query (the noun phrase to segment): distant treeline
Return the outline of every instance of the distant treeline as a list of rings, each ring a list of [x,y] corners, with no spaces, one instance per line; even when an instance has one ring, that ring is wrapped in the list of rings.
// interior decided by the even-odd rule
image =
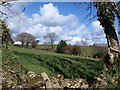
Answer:
[[[51,45],[43,44],[37,46],[36,48],[40,50],[48,51],[52,51],[57,53],[66,54],[79,56],[87,58],[104,59],[103,58],[107,52],[107,47],[105,46],[99,46],[95,45],[91,46],[86,46],[74,45],[70,45],[69,43],[69,45],[63,40],[62,40],[57,44],[59,45],[54,45],[54,47],[52,50]],[[15,44],[15,46],[23,47],[23,46]]]

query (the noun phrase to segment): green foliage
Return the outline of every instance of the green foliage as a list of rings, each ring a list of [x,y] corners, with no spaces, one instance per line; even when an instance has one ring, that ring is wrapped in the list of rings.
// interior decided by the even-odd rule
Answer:
[[[74,78],[72,79],[79,78],[83,78],[87,79],[88,82],[91,83],[94,81],[94,77],[100,75],[101,73],[102,68],[103,64],[102,62],[95,61],[87,59],[81,59],[81,58],[77,56],[73,56],[61,54],[58,54],[53,52],[49,52],[41,51],[34,49],[28,49],[16,47],[13,47],[13,49],[14,53],[20,57],[21,59],[21,61],[23,65],[26,69],[31,70],[37,73],[46,72],[47,72],[47,74],[51,75],[62,74],[67,78]]]
[[[107,53],[102,50],[100,50],[94,54],[93,57],[94,58],[103,59],[105,56],[106,54]]]
[[[8,27],[3,21],[2,24],[2,28],[0,33],[2,33],[2,45],[7,48],[8,45],[12,43],[14,43],[11,37],[9,28]]]
[[[64,54],[65,53],[65,49],[67,45],[66,41],[62,40],[58,43],[57,48],[57,53],[63,53]]]
[[[115,17],[113,12],[111,11],[113,11],[109,3],[105,2],[107,3],[102,3],[98,5],[100,5],[97,10],[98,10],[97,13],[98,19],[103,27],[106,28],[107,28],[106,25],[107,27],[110,23],[111,25],[115,23],[114,22],[115,18],[113,17]]]
[[[75,44],[72,50],[72,54],[74,55],[78,55],[79,54],[80,56],[81,52],[80,48],[76,45]]]
[[[113,67],[109,68],[109,69],[105,74],[104,76],[103,74],[104,78],[106,78],[107,85],[106,89],[107,87],[107,90],[111,90],[111,88],[115,90],[120,90],[120,67]]]
[[[72,51],[73,47],[72,45],[67,45],[64,50],[64,53],[67,54],[72,55]]]
[[[7,46],[10,48],[4,49],[2,51],[2,65],[3,75],[6,75],[3,77],[6,77],[5,80],[3,80],[2,84],[3,82],[3,87],[6,88],[7,88],[8,82],[12,82],[11,83],[10,85],[15,86],[13,85],[18,85],[24,82],[23,81],[21,78],[24,74],[25,75],[27,70],[24,68],[19,59],[16,55],[15,56],[11,50],[10,46]]]

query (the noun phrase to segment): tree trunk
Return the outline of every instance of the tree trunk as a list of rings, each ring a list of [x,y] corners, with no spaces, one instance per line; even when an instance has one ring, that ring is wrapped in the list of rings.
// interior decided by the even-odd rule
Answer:
[[[28,49],[29,45],[29,42],[26,42],[26,46]]]
[[[108,63],[109,65],[113,65],[117,66],[115,65],[119,66],[119,60],[118,62],[119,56],[119,44],[116,32],[115,33],[115,29],[114,25],[112,25],[108,24],[105,29],[104,31],[106,35],[108,46]]]
[[[98,9],[97,16],[98,14],[98,19],[100,22],[100,23],[104,29],[104,33],[105,33],[107,39],[108,49],[107,58],[106,56],[105,60],[106,58],[105,63],[107,66],[112,66],[110,65],[114,66],[118,66],[119,64],[119,59],[118,61],[119,57],[119,52],[120,54],[119,48],[119,44],[116,32],[115,31],[114,21],[115,19],[114,13],[112,11],[109,6],[109,3],[103,3],[99,2],[99,4],[97,1],[96,5],[97,11]]]
[[[52,51],[54,46],[53,44],[52,44],[51,43]]]
[[[104,77],[102,77],[107,83],[108,89],[111,84],[112,84],[113,87],[115,87],[119,86],[120,81],[119,77],[120,79],[120,70],[119,65],[120,61],[119,57],[120,53],[119,48],[119,43],[117,35],[115,31],[115,23],[114,25],[115,17],[114,15],[115,13],[111,7],[111,3],[105,2],[96,2],[95,5],[97,9],[97,13],[98,19],[100,22],[100,23],[104,29],[104,32],[106,36],[108,47],[108,51],[106,57],[104,59],[105,63],[102,73],[103,71],[102,76]]]
[[[24,42],[22,40],[21,44],[22,42],[22,46],[24,46]]]

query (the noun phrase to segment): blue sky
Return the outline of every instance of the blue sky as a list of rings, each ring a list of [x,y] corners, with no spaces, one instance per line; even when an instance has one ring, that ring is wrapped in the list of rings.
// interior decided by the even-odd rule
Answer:
[[[83,18],[86,18],[87,14],[89,11],[85,10],[87,9],[85,4],[77,4],[66,2],[32,2],[28,3],[24,2],[20,2],[15,4],[11,9],[15,11],[19,11],[23,9],[24,6],[27,6],[26,10],[23,13],[11,18],[10,18],[7,20],[9,28],[11,29],[11,31],[13,38],[17,36],[16,35],[23,32],[27,32],[32,34],[39,40],[41,44],[45,42],[44,38],[42,37],[48,33],[56,33],[57,36],[58,34],[59,39],[55,41],[57,43],[61,40],[67,40],[67,43],[72,44],[85,44],[90,45],[96,43],[106,43],[105,35],[104,34],[103,29],[99,22],[96,18],[87,26],[88,22],[89,21],[82,22]],[[92,16],[96,14],[96,11],[94,7],[92,10]],[[3,10],[7,12],[9,12],[5,9],[1,9]]]
[[[87,7],[86,6],[88,5],[76,3],[64,2],[52,2],[54,6],[55,6],[59,9],[60,13],[65,15],[72,14],[76,15],[79,19],[80,23],[83,19],[84,18],[86,18],[87,14],[89,11],[87,11]],[[33,2],[29,3],[29,4],[26,9],[25,12],[27,16],[31,17],[31,15],[39,12],[39,8],[43,6],[44,4],[48,4],[51,2]],[[95,8],[91,11],[93,12],[92,15],[96,14],[96,9]]]

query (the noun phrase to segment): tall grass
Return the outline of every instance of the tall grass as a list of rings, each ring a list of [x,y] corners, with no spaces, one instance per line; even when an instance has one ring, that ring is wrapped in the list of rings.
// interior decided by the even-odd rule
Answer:
[[[80,78],[84,78],[90,83],[92,83],[94,81],[94,77],[100,75],[101,73],[101,71],[103,67],[103,63],[101,61],[97,61],[86,59],[81,58],[78,56],[73,56],[61,54],[59,54],[52,52],[41,51],[36,49],[30,49],[15,47],[13,47],[13,51],[15,55],[16,54],[20,58],[23,65],[26,69],[31,70],[37,73],[45,72],[50,75],[62,74],[67,78],[73,78],[71,79]]]

